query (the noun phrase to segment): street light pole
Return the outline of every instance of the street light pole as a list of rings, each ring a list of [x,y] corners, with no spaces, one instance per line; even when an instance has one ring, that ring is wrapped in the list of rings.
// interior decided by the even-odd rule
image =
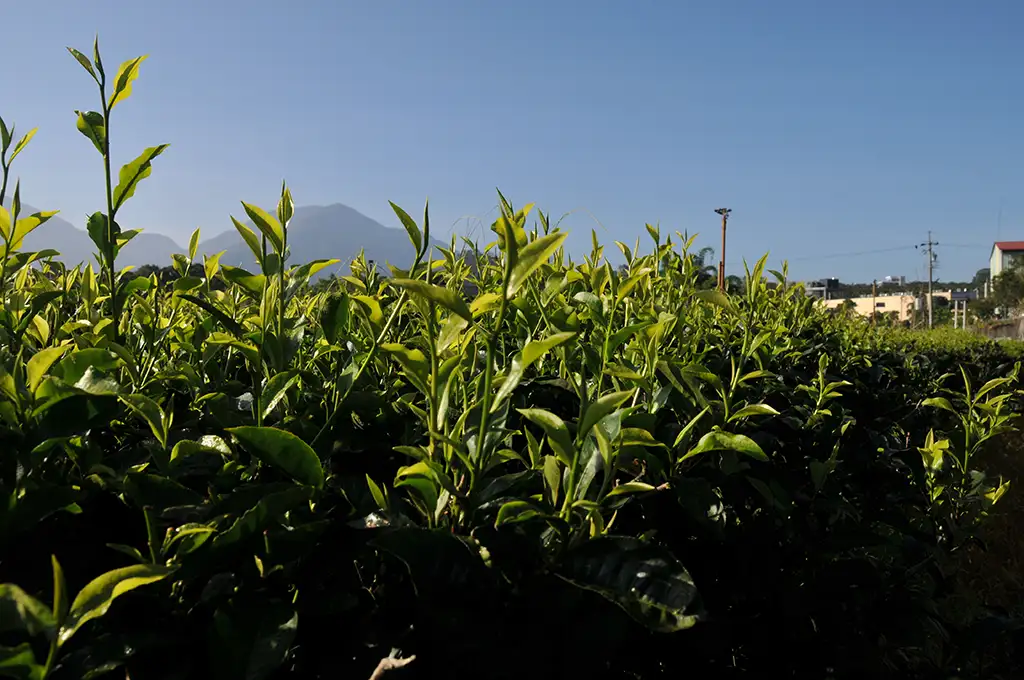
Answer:
[[[719,289],[724,292],[725,290],[725,266],[726,244],[726,232],[728,219],[731,209],[727,208],[719,208],[714,212],[722,216],[722,241],[720,262],[719,269]]]

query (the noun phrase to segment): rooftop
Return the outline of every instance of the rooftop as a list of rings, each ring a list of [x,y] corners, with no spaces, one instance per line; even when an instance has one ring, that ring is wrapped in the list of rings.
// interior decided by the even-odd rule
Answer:
[[[998,241],[994,243],[994,247],[1002,251],[1024,251],[1024,241]]]

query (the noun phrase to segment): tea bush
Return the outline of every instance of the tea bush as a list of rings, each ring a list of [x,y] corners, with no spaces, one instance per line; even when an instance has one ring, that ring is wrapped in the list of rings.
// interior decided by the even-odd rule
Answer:
[[[430,249],[429,210],[419,222],[393,205],[410,238],[413,265],[384,277],[364,262],[327,287],[307,285],[330,261],[292,264],[287,257],[293,198],[285,185],[274,212],[243,202],[247,223],[231,218],[259,266],[252,271],[197,257],[198,231],[169,274],[134,275],[117,267],[117,252],[138,232],[121,229],[116,216],[167,145],[154,146],[112,175],[112,112],[130,93],[143,59],[126,61],[108,82],[96,45],[92,57],[70,50],[100,88],[100,110],[79,112],[78,127],[101,156],[107,185],[101,209],[87,219],[99,263],[66,268],[50,252],[23,252],[21,240],[55,213],[22,216],[17,182],[10,211],[1,208],[0,429],[0,675],[21,678],[87,678],[126,672],[132,679],[369,677],[383,657],[408,662],[394,676],[471,678],[826,677],[943,677],[977,671],[993,645],[1011,638],[1015,622],[997,614],[967,617],[948,602],[956,587],[955,560],[1008,485],[979,471],[978,460],[1011,429],[1020,408],[1017,359],[992,343],[928,342],[839,317],[820,307],[782,273],[754,264],[739,295],[707,290],[689,239],[648,226],[649,245],[615,243],[627,265],[613,268],[599,243],[578,263],[562,248],[566,236],[530,205],[515,209],[504,197],[491,244]],[[4,199],[11,162],[27,144],[1,123]]]

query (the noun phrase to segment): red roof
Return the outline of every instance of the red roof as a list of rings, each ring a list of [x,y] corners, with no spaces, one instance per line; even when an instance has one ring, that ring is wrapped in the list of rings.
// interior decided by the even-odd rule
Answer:
[[[1024,251],[1024,241],[999,241],[994,244],[995,247],[1002,251]]]

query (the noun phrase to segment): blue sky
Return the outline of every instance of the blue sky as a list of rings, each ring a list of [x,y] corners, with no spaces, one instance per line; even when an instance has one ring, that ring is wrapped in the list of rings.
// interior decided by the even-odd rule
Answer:
[[[272,206],[284,177],[300,205],[343,202],[392,227],[389,199],[418,214],[429,195],[434,229],[467,231],[466,215],[493,220],[497,186],[517,205],[532,201],[555,216],[577,209],[564,223],[578,248],[587,250],[592,226],[612,252],[614,240],[647,239],[643,224],[660,222],[664,231],[700,232],[698,244],[718,246],[716,206],[732,207],[727,256],[730,271],[770,250],[773,267],[788,258],[794,277],[838,276],[846,280],[898,275],[924,276],[924,259],[912,248],[932,230],[939,243],[939,279],[968,278],[986,263],[993,238],[1024,239],[1021,45],[1024,4],[1017,0],[872,0],[538,1],[446,0],[150,1],[8,0],[0,10],[7,28],[0,49],[6,72],[0,115],[23,131],[38,125],[40,132],[15,165],[27,203],[59,210],[78,227],[103,201],[100,159],[74,126],[74,109],[97,108],[95,85],[64,49],[67,44],[89,52],[96,31],[108,70],[127,58],[149,53],[131,99],[116,109],[111,141],[116,164],[127,162],[148,145],[172,143],[123,213],[122,226],[164,232],[182,244],[197,225],[207,237],[230,228],[229,214],[241,215],[239,199]]]

